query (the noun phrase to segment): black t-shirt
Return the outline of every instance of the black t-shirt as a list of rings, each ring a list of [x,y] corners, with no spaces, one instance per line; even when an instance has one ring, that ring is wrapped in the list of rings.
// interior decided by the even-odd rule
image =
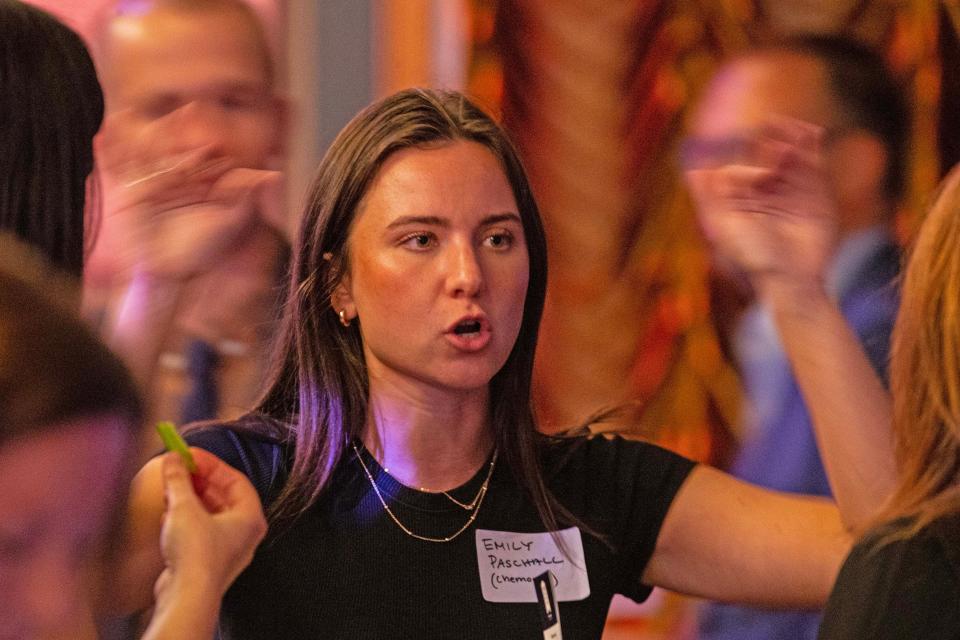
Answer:
[[[228,639],[406,638],[501,639],[543,638],[536,604],[485,601],[481,582],[497,579],[486,563],[503,563],[488,548],[479,554],[478,546],[493,544],[477,530],[534,533],[545,531],[534,506],[525,496],[501,456],[474,524],[450,543],[424,542],[405,534],[387,514],[352,450],[335,469],[332,483],[316,503],[292,523],[272,528],[251,562],[225,596],[221,616],[221,633]],[[650,557],[666,511],[694,463],[653,445],[616,438],[572,438],[559,443],[544,438],[542,458],[547,484],[562,504],[604,539],[581,532],[590,595],[558,604],[565,640],[600,638],[612,594],[620,593],[640,602],[651,592],[639,579]],[[290,453],[266,439],[227,426],[197,430],[186,438],[191,444],[209,450],[248,475],[266,498],[280,486]],[[446,536],[465,525],[471,514],[444,496],[409,489],[388,476],[367,451],[360,453],[394,515],[410,530],[424,536]],[[488,475],[485,464],[470,481],[449,493],[459,501],[470,503]]]
[[[841,569],[826,607],[818,640],[935,640],[960,639],[960,513],[937,519],[913,537],[877,546],[877,537],[891,530],[889,526],[867,537],[853,548]]]

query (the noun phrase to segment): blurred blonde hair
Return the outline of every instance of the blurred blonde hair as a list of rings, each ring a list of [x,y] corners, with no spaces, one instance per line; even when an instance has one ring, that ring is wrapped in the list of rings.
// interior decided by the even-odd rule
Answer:
[[[890,374],[894,413],[893,431],[895,455],[900,473],[900,485],[881,515],[882,521],[909,518],[909,525],[889,538],[908,538],[939,517],[960,510],[960,351],[960,168],[958,164],[945,179],[912,248],[902,283],[901,305],[893,335]]]

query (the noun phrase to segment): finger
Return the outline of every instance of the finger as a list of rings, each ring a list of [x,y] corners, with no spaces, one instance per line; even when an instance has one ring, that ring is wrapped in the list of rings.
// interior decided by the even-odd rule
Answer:
[[[166,217],[181,209],[203,205],[208,189],[197,185],[182,185],[167,191],[153,189],[146,185],[117,190],[115,198],[116,203],[112,215],[122,217],[130,221],[131,229],[149,234],[143,241],[150,243],[155,236],[157,224],[163,224]]]
[[[147,159],[158,159],[178,154],[190,150],[182,134],[187,116],[196,106],[184,105],[159,117],[155,117],[142,124],[138,131],[137,142],[141,152]]]
[[[206,483],[206,487],[204,493],[201,497],[206,505],[214,512],[218,512],[228,508],[260,508],[259,496],[246,476],[209,452],[191,447],[198,468],[197,475],[203,478]]]
[[[824,140],[827,132],[825,128],[806,121],[775,115],[769,118],[763,127],[759,145],[770,157],[765,164],[774,167],[795,164],[800,166],[819,167],[822,161]]]
[[[743,165],[728,165],[721,168],[694,172],[688,178],[688,182],[691,186],[699,205],[704,209],[704,215],[726,211],[761,211],[765,209],[764,197],[766,193],[765,189],[775,175],[773,171],[767,168]]]
[[[761,137],[785,142],[795,146],[801,147],[809,145],[823,138],[826,130],[822,126],[803,120],[779,114],[771,114],[765,120],[761,128]]]
[[[280,173],[275,171],[244,168],[232,168],[221,175],[211,187],[211,197],[221,201],[238,202],[247,198],[252,198],[254,192],[262,188],[267,188],[280,180]]]
[[[187,508],[194,508],[197,504],[197,500],[190,474],[177,453],[170,452],[164,455],[162,463],[162,472],[164,484],[164,493],[168,511],[172,511]]]
[[[225,484],[223,467],[230,467],[227,464],[214,455],[202,449],[190,447],[197,469],[195,475],[202,483],[202,491],[198,495],[209,512],[214,513],[222,511],[226,507],[227,502],[224,490]]]
[[[134,205],[144,203],[160,209],[186,206],[190,204],[201,204],[209,200],[210,191],[215,182],[234,165],[231,161],[224,159],[209,160],[203,150],[191,152],[166,160],[164,164],[142,169],[140,174],[129,180],[123,185],[126,203]]]
[[[172,183],[176,183],[191,176],[205,174],[216,168],[222,173],[230,168],[231,164],[228,160],[211,155],[211,149],[207,147],[201,147],[162,156],[141,166],[141,175],[135,180],[131,181],[132,184],[153,180],[155,185],[160,179],[166,179]]]

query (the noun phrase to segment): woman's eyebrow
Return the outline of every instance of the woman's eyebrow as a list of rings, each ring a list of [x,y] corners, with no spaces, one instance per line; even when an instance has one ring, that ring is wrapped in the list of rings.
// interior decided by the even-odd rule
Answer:
[[[515,222],[522,225],[522,222],[518,214],[511,212],[503,212],[505,213],[495,214],[485,217],[481,222],[481,226],[483,226],[505,222]]]
[[[449,220],[438,216],[401,216],[388,224],[387,228],[392,229],[409,225],[420,225],[444,227],[450,226]],[[498,223],[507,222],[515,222],[522,225],[521,219],[518,214],[511,212],[502,213],[489,215],[482,219],[479,226],[485,226]]]
[[[449,221],[445,219],[435,216],[401,216],[388,224],[387,228],[390,229],[404,226],[412,224],[447,227],[445,226],[449,226]]]

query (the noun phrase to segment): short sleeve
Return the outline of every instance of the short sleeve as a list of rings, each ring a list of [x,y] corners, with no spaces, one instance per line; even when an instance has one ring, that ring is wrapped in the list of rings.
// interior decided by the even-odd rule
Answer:
[[[202,426],[185,434],[185,439],[189,445],[204,449],[245,474],[257,490],[262,502],[267,503],[281,482],[283,464],[281,446],[269,438],[261,437],[220,425]]]
[[[563,477],[557,483],[557,498],[574,513],[583,517],[586,523],[597,528],[615,554],[619,573],[615,587],[617,592],[639,602],[645,600],[652,588],[641,583],[640,578],[653,552],[665,516],[678,490],[696,463],[653,444],[616,437],[610,438],[595,436],[583,440],[568,451],[559,472]]]
[[[960,638],[960,587],[955,570],[941,541],[935,537],[922,533],[913,538],[877,546],[868,541],[856,545],[842,567],[824,613],[818,640],[859,640],[865,638],[876,640],[955,640]]]

